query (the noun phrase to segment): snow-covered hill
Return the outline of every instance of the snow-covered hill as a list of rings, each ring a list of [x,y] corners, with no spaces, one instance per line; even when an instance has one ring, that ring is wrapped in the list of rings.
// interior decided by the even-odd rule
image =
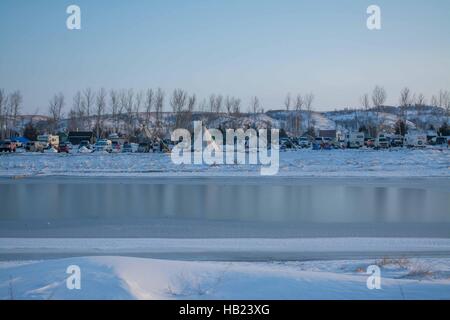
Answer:
[[[258,128],[276,128],[285,130],[292,133],[305,131],[310,126],[317,130],[342,129],[354,130],[362,125],[374,125],[384,131],[394,131],[395,125],[398,120],[403,118],[398,107],[384,107],[380,110],[375,111],[353,110],[347,109],[335,111],[317,112],[274,110],[256,114],[242,113],[238,115],[232,115],[224,113],[218,113],[194,112],[189,121],[202,120],[209,128],[245,128],[249,127]],[[449,118],[444,109],[436,107],[424,107],[420,110],[414,107],[410,107],[405,110],[408,128],[413,129],[428,129],[432,127],[436,129],[446,122],[450,124]],[[157,121],[155,114],[140,113],[129,120],[125,114],[115,118],[110,115],[104,115],[101,120],[101,124],[105,131],[127,131],[128,127],[138,128],[145,124],[150,128],[155,126]],[[49,120],[47,116],[21,116],[17,125],[19,130],[31,121],[40,128],[45,128],[45,122]],[[161,116],[160,123],[167,133],[175,127],[176,115],[171,112],[164,112]],[[93,116],[80,121],[80,131],[95,127],[97,119]],[[58,125],[59,130],[69,130],[71,121],[63,118]]]

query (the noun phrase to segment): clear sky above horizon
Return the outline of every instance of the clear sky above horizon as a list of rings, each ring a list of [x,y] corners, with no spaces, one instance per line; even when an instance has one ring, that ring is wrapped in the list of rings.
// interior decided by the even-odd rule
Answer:
[[[0,0],[0,87],[8,91],[19,89],[24,95],[23,113],[46,113],[51,95],[64,92],[68,111],[75,91],[88,87],[112,89],[131,88],[135,90],[162,87],[168,94],[175,88],[182,88],[203,98],[212,93],[239,96],[246,107],[251,96],[258,95],[265,110],[280,108],[288,91],[292,94],[315,92],[314,109],[321,110],[357,106],[361,95],[372,90],[376,84],[384,86],[388,94],[387,104],[397,104],[400,89],[408,85],[413,92],[425,94],[428,99],[441,89],[450,90],[450,0],[344,0],[340,1],[262,0],[129,0],[71,0]],[[72,3],[81,7],[82,30],[69,31],[66,27],[66,7]],[[382,30],[371,31],[366,28],[366,8],[373,3],[381,7]]]

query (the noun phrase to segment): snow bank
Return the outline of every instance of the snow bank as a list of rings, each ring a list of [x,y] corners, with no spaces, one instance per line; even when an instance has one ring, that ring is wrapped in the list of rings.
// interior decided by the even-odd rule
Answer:
[[[450,299],[450,259],[410,259],[334,261],[253,263],[249,262],[197,262],[160,260],[118,257],[84,257],[56,260],[50,260],[14,266],[10,264],[6,267],[0,268],[0,299],[7,299],[245,299]],[[66,268],[71,265],[78,265],[81,271],[81,290],[69,290],[66,286]],[[366,284],[368,276],[366,272],[368,265],[378,264],[381,269],[381,290],[369,290]]]

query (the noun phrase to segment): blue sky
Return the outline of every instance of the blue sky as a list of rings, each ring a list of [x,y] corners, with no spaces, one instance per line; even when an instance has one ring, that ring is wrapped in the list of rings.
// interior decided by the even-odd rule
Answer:
[[[211,93],[240,96],[246,105],[253,94],[259,96],[266,110],[280,107],[287,92],[296,93],[314,92],[316,98],[314,104],[315,110],[325,110],[357,105],[360,96],[378,84],[384,86],[388,93],[388,103],[397,104],[400,89],[406,86],[429,97],[442,88],[450,90],[450,1],[442,0],[372,0],[311,1],[291,0],[171,0],[78,0],[68,1],[46,0],[1,0],[0,5],[0,87],[9,91],[20,88],[24,96],[24,112],[46,112],[48,101],[54,93],[63,92],[70,106],[73,92],[86,87],[127,88],[141,89],[161,87],[168,92],[179,86],[204,98]],[[82,13],[82,31],[69,31],[66,27],[66,7],[71,4],[80,5]],[[366,8],[371,4],[380,5],[382,12],[382,30],[372,32],[366,28]]]

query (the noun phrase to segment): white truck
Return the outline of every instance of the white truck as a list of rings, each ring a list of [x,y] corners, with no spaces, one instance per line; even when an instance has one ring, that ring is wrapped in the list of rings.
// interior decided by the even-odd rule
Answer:
[[[374,146],[375,144],[375,148],[380,149],[382,149],[389,148],[390,144],[387,135],[383,134],[379,134],[375,141]]]
[[[347,133],[346,137],[347,147],[350,148],[359,148],[364,146],[364,139],[365,137],[363,132],[349,132],[351,133]]]
[[[404,145],[408,147],[425,147],[427,143],[427,138],[426,134],[424,134],[416,132],[410,132],[406,134],[405,137]]]

